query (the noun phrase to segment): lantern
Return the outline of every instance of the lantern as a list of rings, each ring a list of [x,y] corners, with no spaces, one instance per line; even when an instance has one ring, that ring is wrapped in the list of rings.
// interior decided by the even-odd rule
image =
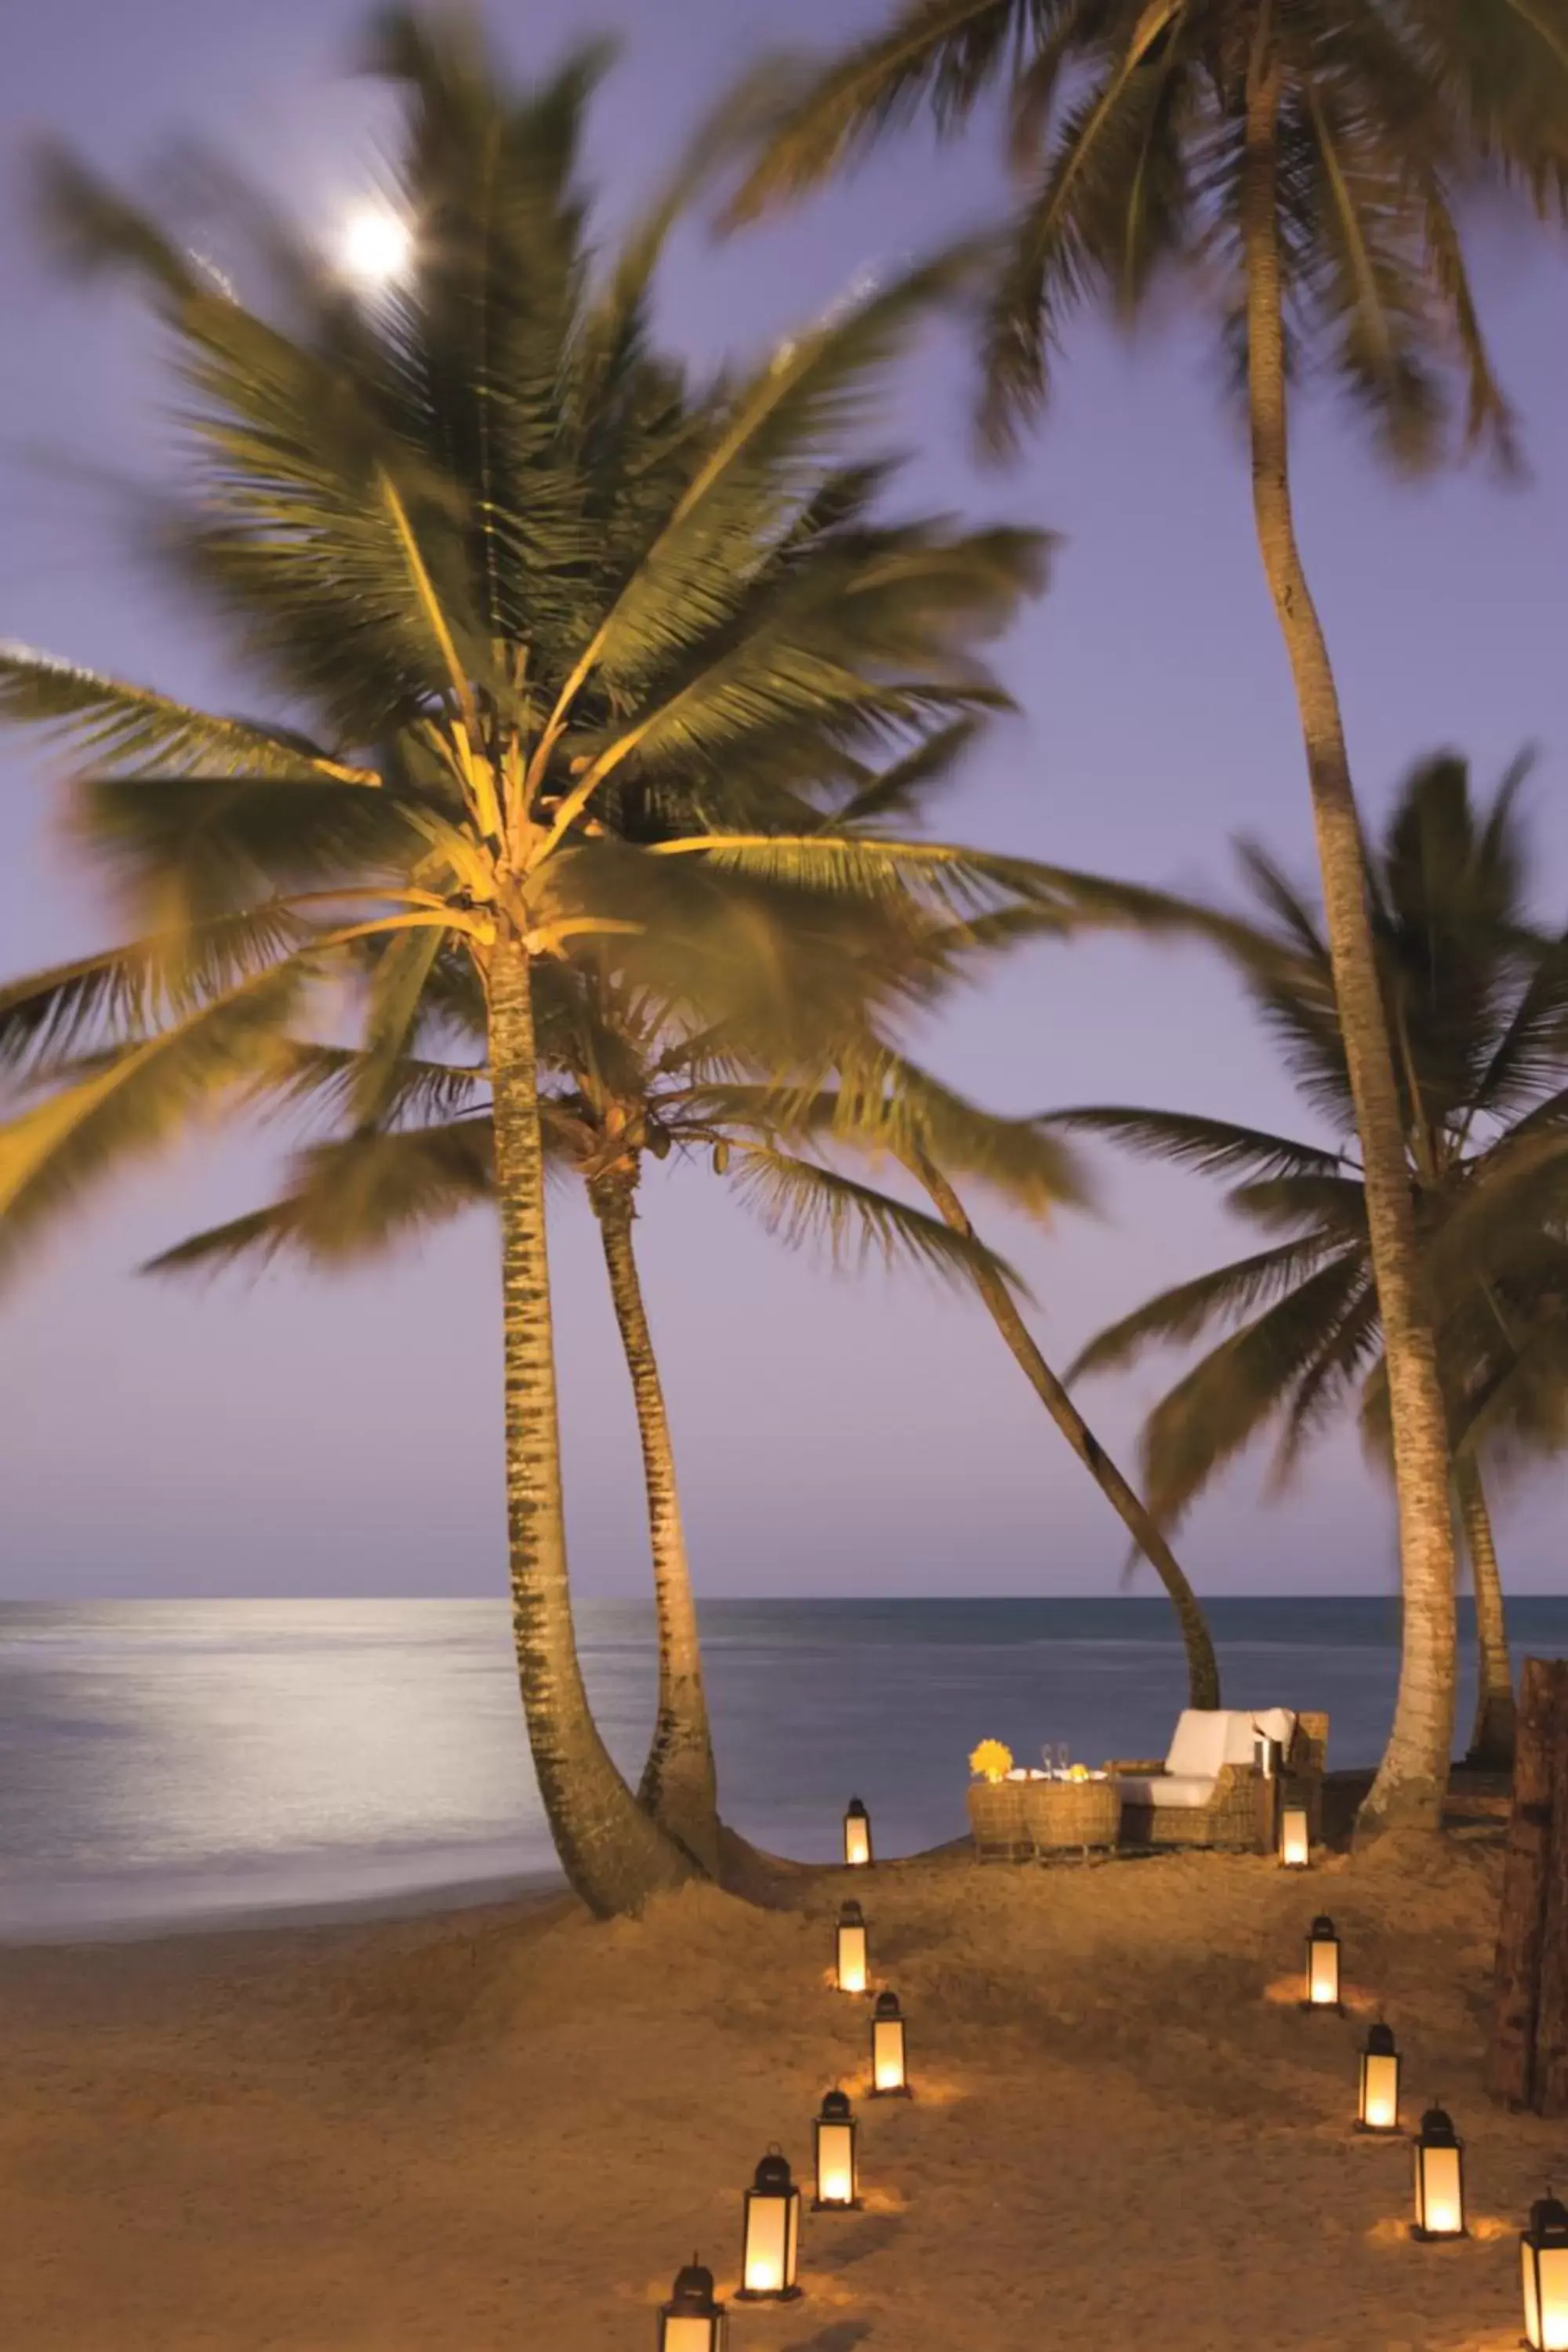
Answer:
[[[826,2093],[815,2126],[816,2191],[813,2210],[847,2210],[858,2209],[856,2151],[857,2126],[848,2097],[837,2088]]]
[[[1279,1862],[1286,1868],[1307,1868],[1310,1863],[1310,1829],[1307,1807],[1299,1801],[1292,1801],[1281,1803],[1279,1813]]]
[[[872,2096],[911,2095],[908,2083],[905,2027],[897,1995],[889,1990],[878,1995],[871,2027]]]
[[[1526,2343],[1533,2352],[1568,2352],[1568,2210],[1551,2192],[1532,2205],[1529,2226],[1521,2235]]]
[[[695,2258],[677,2274],[670,2301],[659,2308],[658,2352],[721,2352],[727,2339],[725,2307],[714,2300],[712,2273],[699,2264]]]
[[[1461,2145],[1449,2115],[1436,2105],[1424,2115],[1415,2147],[1415,2222],[1412,2234],[1422,2242],[1457,2238],[1466,2234]]]
[[[845,1813],[843,1825],[845,1864],[849,1866],[863,1866],[870,1864],[873,1859],[869,1820],[865,1805],[858,1796],[851,1799]]]
[[[1392,2029],[1381,2021],[1371,2025],[1361,2058],[1357,2127],[1362,2132],[1391,2134],[1398,2130],[1400,2063]]]
[[[837,1989],[847,1993],[862,1995],[868,1990],[868,1957],[867,1930],[860,1905],[851,1900],[842,1905],[837,1927],[836,1969]]]
[[[752,2186],[744,2195],[742,2281],[737,2298],[743,2301],[796,2299],[801,2292],[796,2283],[800,2215],[800,2192],[794,2183],[788,2162],[775,2147],[758,2163]]]
[[[1340,1994],[1340,1945],[1331,1918],[1321,1915],[1313,1920],[1308,1937],[1305,1995],[1301,2007],[1310,2009],[1329,2009],[1342,2014]]]

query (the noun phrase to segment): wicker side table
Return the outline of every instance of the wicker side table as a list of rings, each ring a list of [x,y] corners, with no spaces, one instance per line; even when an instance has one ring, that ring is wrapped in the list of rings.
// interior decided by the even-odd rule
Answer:
[[[1026,1794],[1028,1783],[1005,1780],[997,1782],[973,1780],[966,1794],[972,1836],[982,1862],[1024,1863],[1033,1858],[1033,1841],[1026,1817]]]
[[[1122,1793],[1112,1778],[1078,1781],[1040,1780],[1023,1784],[1026,1817],[1037,1851],[1113,1847],[1119,1840]]]

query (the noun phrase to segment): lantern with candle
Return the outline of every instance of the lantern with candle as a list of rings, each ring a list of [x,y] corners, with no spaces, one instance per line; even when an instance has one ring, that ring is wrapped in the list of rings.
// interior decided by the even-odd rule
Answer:
[[[797,2299],[801,2292],[797,2281],[801,2199],[788,2163],[777,2147],[771,2148],[757,2167],[752,2186],[744,2192],[742,2282],[736,2299],[745,2301],[783,2301]]]
[[[825,2095],[820,2114],[815,2122],[816,2191],[812,2210],[818,2211],[838,2211],[858,2210],[856,2137],[857,2126],[849,2099],[841,2090],[834,2089]]]
[[[1305,1990],[1301,2007],[1313,2010],[1328,2010],[1342,2014],[1340,1989],[1341,1946],[1331,1919],[1323,1914],[1313,1920],[1307,1940]]]
[[[1525,2335],[1530,2352],[1568,2352],[1568,2210],[1549,2190],[1546,2196],[1532,2204],[1529,2225],[1521,2237]]]
[[[1467,2234],[1465,2220],[1462,2146],[1449,2115],[1436,2104],[1424,2114],[1415,2147],[1415,2221],[1411,2234],[1422,2242],[1455,2239]]]
[[[725,2307],[714,2300],[712,2273],[700,2264],[694,2255],[692,2263],[683,2268],[676,2277],[670,2300],[659,2308],[658,2352],[722,2352],[727,2339]]]
[[[862,1995],[868,1990],[868,1947],[867,1929],[861,1907],[858,1902],[851,1900],[842,1904],[836,1930],[836,1973],[837,1988],[847,1993]]]
[[[907,2077],[907,2052],[905,2026],[897,1994],[888,1990],[878,1996],[871,2025],[872,2096],[911,2095]]]
[[[873,1860],[870,1824],[866,1806],[858,1797],[853,1797],[847,1808],[843,1823],[845,1865],[855,1867],[869,1865]]]
[[[1310,1825],[1307,1807],[1298,1800],[1285,1799],[1280,1802],[1279,1851],[1280,1864],[1286,1868],[1303,1869],[1310,1865]]]
[[[1357,2128],[1363,2132],[1389,2135],[1398,2130],[1400,2062],[1392,2029],[1380,2021],[1370,2026],[1360,2063]]]

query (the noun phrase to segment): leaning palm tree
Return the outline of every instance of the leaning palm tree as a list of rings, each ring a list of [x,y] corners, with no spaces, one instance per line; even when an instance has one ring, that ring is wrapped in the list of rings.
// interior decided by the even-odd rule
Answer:
[[[1542,1360],[1564,1263],[1557,1228],[1568,1206],[1568,935],[1543,934],[1524,903],[1531,857],[1517,803],[1523,768],[1512,770],[1489,805],[1476,804],[1464,762],[1444,756],[1407,776],[1369,868],[1368,889],[1419,1245],[1434,1312],[1452,1450],[1454,1504],[1469,1559],[1477,1604],[1479,1692],[1468,1760],[1496,1769],[1511,1761],[1514,1706],[1501,1587],[1482,1471],[1488,1458],[1561,1442],[1563,1402]],[[1373,1451],[1387,1459],[1388,1381],[1363,1170],[1346,1142],[1322,1146],[1185,1114],[1107,1107],[1061,1112],[1057,1121],[1226,1181],[1232,1210],[1268,1239],[1258,1251],[1163,1293],[1089,1341],[1074,1370],[1121,1368],[1151,1348],[1226,1330],[1148,1416],[1142,1454],[1152,1507],[1173,1519],[1244,1445],[1272,1423],[1280,1429],[1276,1474],[1285,1478],[1336,1412],[1357,1401]],[[1345,1041],[1320,918],[1263,852],[1247,849],[1243,866],[1264,916],[1255,928],[1228,918],[1222,934],[1257,1012],[1278,1044],[1306,1104],[1342,1139],[1355,1129]]]
[[[805,1108],[805,1139],[832,1156],[836,1149],[894,1163],[930,1198],[942,1226],[969,1254],[957,1263],[1057,1428],[1122,1521],[1133,1544],[1154,1569],[1175,1612],[1185,1654],[1190,1706],[1209,1710],[1220,1706],[1219,1665],[1205,1614],[1160,1520],[1097,1438],[1063,1381],[1050,1366],[1031,1330],[1006,1267],[981,1241],[958,1185],[972,1181],[1010,1208],[1042,1220],[1061,1204],[1081,1204],[1085,1196],[1080,1171],[1050,1154],[1048,1119],[998,1120],[980,1111],[900,1054],[864,1045],[841,1056],[837,1084],[820,1090]],[[1011,911],[994,926],[970,927],[971,946],[1016,931]],[[1040,927],[1036,910],[1025,909],[1021,925],[1031,933]]]
[[[371,1123],[451,959],[468,965],[482,993],[501,1242],[508,1520],[514,1641],[542,1800],[568,1878],[595,1911],[624,1910],[695,1867],[616,1771],[586,1706],[570,1615],[548,1276],[533,972],[592,953],[694,1029],[721,1019],[791,1070],[830,1011],[851,1000],[891,1019],[911,992],[906,932],[999,904],[1024,877],[1007,862],[942,845],[822,834],[799,780],[837,780],[868,752],[1000,698],[978,652],[1039,575],[1037,534],[879,519],[889,470],[850,453],[846,441],[912,324],[963,281],[967,257],[935,260],[793,339],[750,373],[696,388],[649,341],[647,290],[673,199],[596,267],[578,168],[593,58],[521,94],[507,89],[472,35],[395,13],[379,22],[374,57],[404,100],[397,199],[415,234],[406,282],[365,304],[216,182],[242,235],[238,259],[221,274],[189,241],[66,160],[47,173],[46,214],[76,265],[129,272],[153,303],[178,370],[180,477],[155,551],[228,638],[273,719],[236,719],[12,647],[0,656],[0,716],[53,728],[73,756],[78,830],[111,871],[132,929],[124,943],[8,987],[0,997],[0,1055],[31,1093],[0,1131],[0,1254],[9,1264],[92,1183],[182,1132],[194,1111],[264,1096],[297,1038],[352,1012],[362,1026],[355,1115]],[[813,822],[792,834],[780,813],[788,793]]]
[[[816,183],[923,109],[952,131],[999,82],[1010,90],[1010,162],[1020,193],[984,310],[984,425],[998,444],[1045,401],[1068,314],[1092,299],[1131,321],[1162,282],[1183,271],[1214,315],[1246,397],[1257,537],[1294,684],[1306,755],[1330,950],[1364,1167],[1369,1243],[1385,1336],[1405,1603],[1402,1671],[1391,1738],[1362,1818],[1365,1826],[1437,1822],[1451,1735],[1455,1667],[1453,1563],[1444,1408],[1406,1181],[1396,1075],[1388,1049],[1363,878],[1363,845],[1335,680],[1296,538],[1289,476],[1289,391],[1313,360],[1346,391],[1384,455],[1405,468],[1428,464],[1441,450],[1457,393],[1467,438],[1506,445],[1509,421],[1479,329],[1455,207],[1470,190],[1524,177],[1560,192],[1568,141],[1568,0],[905,0],[889,24],[770,104],[765,139],[731,209],[740,218]]]

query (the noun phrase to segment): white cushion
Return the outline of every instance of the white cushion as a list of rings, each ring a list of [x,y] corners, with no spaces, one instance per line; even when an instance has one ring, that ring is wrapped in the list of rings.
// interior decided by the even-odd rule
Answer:
[[[1211,1775],[1166,1774],[1152,1777],[1118,1776],[1117,1784],[1126,1805],[1191,1809],[1205,1806],[1213,1801],[1216,1780]]]
[[[1230,1717],[1223,1711],[1185,1709],[1179,1717],[1166,1760],[1167,1773],[1173,1776],[1205,1776],[1212,1781],[1226,1759]]]
[[[1232,1710],[1226,1714],[1226,1732],[1223,1761],[1227,1764],[1252,1767],[1256,1760],[1256,1719],[1250,1712]]]
[[[1293,1738],[1297,1720],[1294,1713],[1281,1706],[1255,1712],[1251,1719],[1257,1732],[1288,1748]]]

